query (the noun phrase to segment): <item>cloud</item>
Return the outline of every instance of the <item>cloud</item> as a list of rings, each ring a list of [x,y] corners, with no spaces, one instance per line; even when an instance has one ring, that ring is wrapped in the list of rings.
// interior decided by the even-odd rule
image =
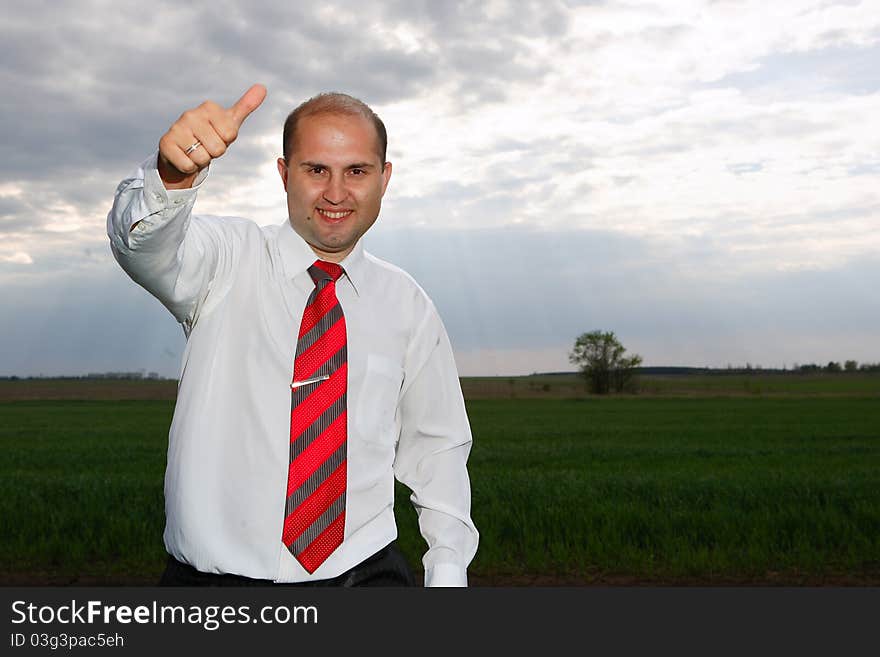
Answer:
[[[790,286],[817,287],[806,273],[826,276],[869,261],[880,248],[880,166],[880,78],[874,63],[880,53],[880,16],[869,3],[816,2],[475,2],[393,1],[369,7],[350,0],[320,3],[156,2],[146,18],[142,6],[79,0],[61,4],[20,4],[0,24],[0,80],[10,92],[0,102],[5,148],[0,170],[0,305],[14,310],[10,298],[28,285],[31,314],[55,317],[55,292],[39,293],[60,281],[93,281],[109,257],[103,223],[117,182],[155,149],[159,138],[182,111],[207,99],[229,105],[255,80],[268,85],[269,95],[225,157],[215,162],[196,206],[199,213],[247,216],[262,224],[283,221],[287,209],[273,161],[280,151],[280,126],[291,108],[312,94],[333,88],[355,94],[373,104],[388,126],[394,172],[374,239],[396,259],[423,269],[466,351],[478,362],[493,348],[527,363],[560,347],[562,338],[605,311],[657,354],[678,341],[679,317],[722,335],[730,322],[712,322],[725,312],[698,292],[710,283],[730,297],[791,275]],[[506,264],[551,261],[565,274],[556,282],[583,313],[556,312],[534,324],[521,324],[514,298],[544,303],[543,280],[505,271]],[[459,254],[485,258],[513,287],[496,296],[461,286],[485,269]],[[776,297],[743,307],[757,316],[781,306]],[[818,328],[810,322],[796,334],[815,348]],[[684,286],[693,286],[700,311],[675,295]],[[741,354],[761,344],[757,334],[743,339]],[[160,361],[177,348],[164,345],[149,353]],[[865,315],[843,315],[868,332]],[[93,331],[76,334],[87,343]],[[97,359],[100,350],[81,348]]]
[[[733,87],[768,99],[781,100],[793,97],[807,98],[830,94],[835,95],[842,94],[865,95],[880,92],[880,75],[876,63],[880,57],[880,45],[876,44],[862,46],[850,45],[830,46],[819,49],[797,52],[774,53],[761,58],[751,70],[731,73],[707,85],[707,88],[718,87],[722,88]]]
[[[570,369],[566,358],[576,335],[593,329],[614,330],[630,350],[643,356],[648,365],[692,365],[761,364],[766,367],[812,361],[844,360],[877,361],[875,327],[880,325],[880,309],[869,301],[880,275],[880,261],[875,256],[824,269],[758,272],[733,276],[707,265],[718,256],[714,245],[688,244],[686,258],[680,245],[601,231],[550,233],[525,226],[463,231],[434,228],[379,228],[367,235],[367,249],[409,270],[435,301],[453,342],[463,374],[517,374]],[[129,280],[106,253],[87,268],[6,279],[0,299],[0,362],[4,363],[0,374],[81,374],[91,371],[146,370],[177,377],[184,343],[183,332],[159,302]]]
[[[9,255],[0,256],[0,261],[13,264],[26,265],[33,264],[33,260],[30,255],[24,252],[19,251]]]
[[[159,371],[163,376],[176,377],[179,371],[184,341],[182,329],[159,303],[125,276],[107,253],[107,259],[92,267],[68,273],[44,274],[4,281],[0,305],[0,349],[1,375],[83,375],[89,372],[146,370]]]
[[[719,249],[710,244],[681,244],[625,236],[611,231],[570,231],[551,233],[525,227],[460,232],[441,229],[379,230],[368,236],[367,247],[401,264],[422,282],[459,338],[458,347],[465,350],[491,345],[498,348],[546,347],[591,328],[611,328],[633,336],[665,335],[675,342],[705,342],[747,328],[767,329],[782,326],[796,332],[870,325],[880,317],[876,304],[865,303],[880,272],[880,261],[875,258],[856,260],[842,267],[818,270],[754,272],[731,276],[721,269],[706,266],[718,257]]]

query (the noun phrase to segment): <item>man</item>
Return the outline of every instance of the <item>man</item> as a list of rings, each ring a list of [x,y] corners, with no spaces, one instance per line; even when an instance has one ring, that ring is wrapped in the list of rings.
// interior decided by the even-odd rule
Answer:
[[[183,113],[159,141],[159,151],[119,185],[107,225],[113,254],[126,272],[163,303],[183,326],[187,339],[174,417],[170,431],[165,486],[166,514],[165,545],[170,557],[163,584],[216,584],[407,585],[413,576],[394,543],[397,533],[393,512],[394,476],[409,487],[428,549],[423,558],[426,586],[466,586],[466,569],[476,550],[479,535],[470,517],[470,491],[466,463],[472,440],[449,340],[432,302],[405,272],[364,252],[360,239],[377,219],[393,166],[386,159],[386,127],[367,105],[345,94],[322,94],[302,104],[287,119],[278,169],[287,195],[289,221],[265,228],[243,219],[193,216],[191,211],[212,160],[223,155],[247,117],[262,103],[267,90],[255,84],[230,109],[208,102]]]

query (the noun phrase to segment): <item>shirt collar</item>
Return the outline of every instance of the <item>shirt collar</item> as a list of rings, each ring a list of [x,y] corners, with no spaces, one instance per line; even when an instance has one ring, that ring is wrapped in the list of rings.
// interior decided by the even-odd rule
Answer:
[[[283,267],[286,278],[291,279],[306,271],[318,258],[310,246],[297,234],[288,220],[281,224],[278,235],[278,243]],[[355,293],[359,295],[357,285],[364,280],[366,260],[361,240],[358,240],[354,248],[343,261],[339,263],[345,272],[344,278],[348,280]]]

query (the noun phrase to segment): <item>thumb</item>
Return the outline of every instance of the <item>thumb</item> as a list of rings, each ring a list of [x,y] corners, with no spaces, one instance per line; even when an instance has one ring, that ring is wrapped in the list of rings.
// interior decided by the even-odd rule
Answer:
[[[266,87],[260,84],[254,84],[245,92],[233,106],[229,108],[232,115],[233,120],[240,126],[249,115],[260,106],[266,96],[267,92]]]

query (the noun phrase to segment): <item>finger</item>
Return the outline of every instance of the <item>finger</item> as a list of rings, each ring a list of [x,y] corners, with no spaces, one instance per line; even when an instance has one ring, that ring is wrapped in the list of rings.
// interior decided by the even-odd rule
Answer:
[[[210,163],[211,157],[202,144],[202,136],[206,137],[213,132],[208,121],[200,119],[195,121],[191,115],[188,125],[183,125],[179,122],[173,126],[169,132],[169,136],[185,158],[191,162],[188,166],[182,161],[180,167],[175,163],[176,159],[170,161],[183,172],[188,173],[204,168]],[[196,143],[200,144],[196,148],[192,148]],[[172,149],[176,156],[176,150]]]
[[[196,133],[194,140],[183,149],[186,156],[195,164],[198,169],[202,169],[208,166],[212,159],[210,154],[205,147],[200,136]]]
[[[237,139],[239,124],[231,118],[231,114],[224,110],[222,113],[210,116],[209,121],[214,132],[223,143],[224,148],[231,144]]]
[[[261,84],[254,84],[249,88],[233,106],[229,108],[234,122],[240,126],[244,121],[254,110],[258,108],[265,98],[267,93],[266,87]]]
[[[204,138],[203,143],[212,157],[218,157],[224,153],[227,146],[237,139],[239,123],[233,119],[231,110],[222,107],[212,102],[207,101],[200,106],[201,111],[197,122],[193,123],[193,129],[194,133]],[[206,125],[207,129],[199,132],[198,128]]]
[[[198,140],[200,146],[189,154],[191,158],[201,167],[207,166],[211,159],[218,158],[226,152],[226,144],[210,122],[206,121],[198,126],[193,130],[194,140]]]
[[[190,174],[195,173],[198,169],[194,162],[184,153],[184,148],[181,148],[169,133],[164,136],[160,141],[160,156],[173,168],[182,174]]]

